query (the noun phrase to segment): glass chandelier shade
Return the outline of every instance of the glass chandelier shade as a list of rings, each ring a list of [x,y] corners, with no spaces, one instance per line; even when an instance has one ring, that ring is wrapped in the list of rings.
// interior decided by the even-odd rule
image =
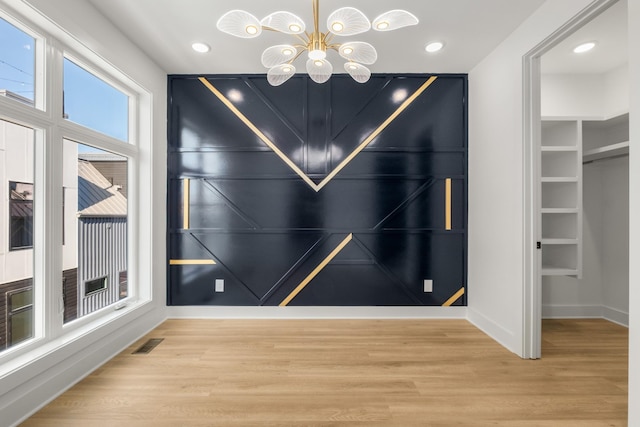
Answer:
[[[357,83],[366,83],[370,78],[371,72],[365,65],[375,64],[378,56],[376,49],[371,44],[360,41],[348,41],[336,44],[333,40],[335,36],[344,37],[365,33],[371,29],[378,31],[389,31],[418,24],[418,18],[406,10],[391,10],[370,21],[363,12],[352,7],[343,7],[332,12],[327,19],[327,31],[320,32],[318,23],[319,11],[319,0],[312,0],[314,21],[313,32],[306,32],[307,27],[302,19],[293,13],[285,11],[274,12],[260,20],[250,13],[242,10],[232,10],[224,14],[217,22],[216,26],[220,31],[241,38],[256,38],[265,30],[289,35],[295,38],[295,44],[281,44],[269,47],[263,51],[261,59],[262,65],[268,69],[267,80],[271,85],[276,86],[283,84],[297,72],[293,63],[303,52],[307,51],[306,71],[313,82],[322,83],[328,81],[333,72],[333,67],[328,58],[327,51],[335,51],[347,61],[344,65],[344,69]]]

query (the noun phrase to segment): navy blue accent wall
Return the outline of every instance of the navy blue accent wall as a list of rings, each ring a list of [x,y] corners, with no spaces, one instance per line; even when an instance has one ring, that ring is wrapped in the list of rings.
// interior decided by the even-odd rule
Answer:
[[[335,75],[326,83],[318,85],[305,76],[295,76],[280,87],[270,87],[264,75],[206,76],[207,81],[234,106],[230,108],[195,76],[169,75],[168,230],[168,305],[285,305],[324,306],[441,305],[457,294],[452,305],[466,305],[467,242],[467,75],[440,75],[361,151],[351,154],[433,75],[412,75],[373,75],[370,81],[362,85],[343,75]],[[278,148],[282,158],[258,136],[256,129]],[[433,292],[424,292],[424,279],[433,281]],[[451,199],[446,196],[446,179],[451,179]],[[336,175],[327,181],[326,177],[348,159]],[[311,180],[307,183],[291,166],[295,166]],[[450,206],[450,230],[447,226],[447,199]]]

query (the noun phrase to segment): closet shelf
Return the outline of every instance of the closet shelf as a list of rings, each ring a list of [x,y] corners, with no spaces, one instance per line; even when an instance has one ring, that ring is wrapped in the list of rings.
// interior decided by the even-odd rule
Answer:
[[[543,214],[555,214],[574,213],[578,214],[578,209],[576,208],[541,208],[540,211]]]
[[[574,238],[575,239],[567,238],[542,238],[541,241],[542,245],[576,245],[578,244],[578,240]]]
[[[578,177],[541,177],[540,181],[544,183],[547,182],[551,183],[554,182],[559,182],[557,183],[564,182],[572,182],[577,183],[578,181]]]
[[[578,276],[578,270],[576,269],[566,268],[552,267],[548,267],[542,266],[542,276]]]
[[[608,145],[594,149],[583,152],[583,162],[588,162],[596,160],[624,155],[629,153],[629,141],[625,141],[619,143]]]
[[[541,146],[541,151],[544,152],[573,152],[577,151],[577,147],[574,145],[572,146]]]

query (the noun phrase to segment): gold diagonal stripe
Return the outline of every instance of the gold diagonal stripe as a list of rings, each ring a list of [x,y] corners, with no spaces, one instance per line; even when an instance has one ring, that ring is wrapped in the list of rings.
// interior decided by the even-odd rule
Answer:
[[[459,290],[450,298],[444,303],[441,305],[444,307],[448,307],[455,303],[458,299],[464,295],[465,291],[464,287],[463,287]]]
[[[245,116],[220,92],[204,77],[200,77],[199,80],[222,102],[248,127],[312,188],[317,192],[325,186],[365,148],[400,114],[438,78],[432,75],[424,84],[417,89],[415,93],[408,98],[376,129],[346,158],[328,175],[317,185],[265,135]]]
[[[348,243],[352,240],[352,233],[350,233],[310,274],[278,305],[283,307],[288,305],[290,301],[298,295],[317,275]]]
[[[171,259],[169,262],[170,265],[215,265],[216,263],[214,260],[210,259]]]
[[[438,78],[436,76],[432,76],[408,98],[376,129],[345,159],[326,177],[317,185],[317,192],[321,189],[330,181],[365,148],[400,114]]]
[[[199,80],[228,108],[251,130],[270,148],[311,187],[317,192],[319,189],[317,185],[292,161],[264,134],[245,116],[216,88],[204,77],[200,77]]]

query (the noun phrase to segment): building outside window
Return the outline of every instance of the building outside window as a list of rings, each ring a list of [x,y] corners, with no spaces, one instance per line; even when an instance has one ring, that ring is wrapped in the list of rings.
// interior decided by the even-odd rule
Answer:
[[[10,242],[9,249],[12,250],[33,248],[33,184],[9,181],[9,217],[10,215],[9,228]]]

